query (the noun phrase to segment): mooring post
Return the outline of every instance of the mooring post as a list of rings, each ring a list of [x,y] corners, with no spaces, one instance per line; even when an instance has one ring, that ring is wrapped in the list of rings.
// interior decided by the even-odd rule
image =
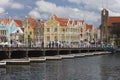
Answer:
[[[26,58],[28,58],[28,46],[26,49]]]
[[[59,46],[57,49],[57,55],[59,55]]]
[[[9,51],[8,56],[9,59],[11,59],[11,51]]]
[[[47,56],[45,54],[45,50],[43,50],[43,56]]]
[[[46,56],[44,46],[42,47],[43,51],[42,54],[43,52],[43,56]]]
[[[95,48],[95,53],[97,51],[95,46],[94,50]]]
[[[69,51],[69,54],[71,54],[71,48]]]
[[[9,48],[8,55],[9,60],[11,57],[11,48],[9,46],[8,50]]]
[[[79,53],[81,53],[81,49],[79,49]]]
[[[90,47],[87,47],[88,50],[87,50],[89,54],[90,50],[89,52]]]
[[[26,52],[26,58],[28,58],[28,49]]]

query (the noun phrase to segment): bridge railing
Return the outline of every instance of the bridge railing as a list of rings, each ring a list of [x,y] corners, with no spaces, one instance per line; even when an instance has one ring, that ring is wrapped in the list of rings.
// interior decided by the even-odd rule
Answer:
[[[0,50],[2,51],[3,50],[25,50],[29,49],[30,50],[35,49],[33,50],[37,49],[35,50],[44,49],[71,49],[69,48],[74,49],[81,48],[79,49],[92,48],[90,49],[94,48],[92,49],[97,48],[105,48],[105,46],[99,45],[91,45],[89,46],[85,46],[71,47],[59,47],[61,46],[53,47],[13,47],[3,46],[5,47],[0,46]]]

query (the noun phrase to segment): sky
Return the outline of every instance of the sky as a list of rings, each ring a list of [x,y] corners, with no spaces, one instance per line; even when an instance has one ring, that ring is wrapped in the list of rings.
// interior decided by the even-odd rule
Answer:
[[[59,17],[68,18],[72,20],[76,20],[80,19],[81,20],[85,20],[85,22],[89,24],[93,24],[95,27],[99,27],[99,26],[101,22],[101,11],[103,8],[107,8],[109,12],[109,16],[120,16],[120,1],[118,0],[0,0],[0,18],[3,19],[10,17],[12,18],[23,19],[26,17],[32,17],[38,19],[44,20],[48,20],[50,16],[50,15],[55,14]],[[113,4],[114,3],[116,4]]]

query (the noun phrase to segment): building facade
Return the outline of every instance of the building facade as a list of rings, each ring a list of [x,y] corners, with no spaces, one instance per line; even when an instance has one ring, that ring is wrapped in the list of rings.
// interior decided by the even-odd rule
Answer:
[[[7,42],[7,26],[5,25],[3,21],[0,23],[0,42]]]
[[[72,20],[65,18],[61,18],[55,15],[52,15],[49,20],[45,22],[44,27],[44,47],[49,47],[53,42],[54,44],[54,45],[58,42],[60,44],[62,45],[60,46],[67,47],[79,47],[79,46],[80,38],[81,40],[85,38],[85,33],[86,35],[85,30],[86,30],[85,25],[83,20]]]
[[[42,47],[42,44],[44,40],[44,34],[43,29],[44,25],[43,24],[45,23],[39,20],[36,20],[34,30],[34,38],[33,42],[35,47]]]
[[[100,25],[101,31],[101,41],[108,42],[109,35],[108,24],[108,18],[109,14],[107,9],[104,8],[101,12],[101,27]]]
[[[26,47],[30,47],[33,46],[34,36],[34,29],[36,25],[34,24],[36,23],[35,19],[31,18],[26,18],[23,23],[24,29],[24,42],[26,45]]]

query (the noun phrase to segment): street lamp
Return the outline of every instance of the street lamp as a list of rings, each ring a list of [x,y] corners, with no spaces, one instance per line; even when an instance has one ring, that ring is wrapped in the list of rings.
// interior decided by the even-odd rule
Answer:
[[[9,31],[9,39],[8,37],[9,48],[11,45],[11,34],[10,23],[10,15],[8,21],[9,27],[8,25],[9,29],[8,27]]]
[[[28,57],[28,21],[27,16],[24,17],[26,18],[25,23],[27,28],[25,29],[27,29],[25,33],[26,39],[26,52],[27,50],[26,55],[27,59]]]
[[[28,21],[27,16],[25,16],[26,20],[26,34],[25,32],[26,40],[26,47],[28,47]]]

